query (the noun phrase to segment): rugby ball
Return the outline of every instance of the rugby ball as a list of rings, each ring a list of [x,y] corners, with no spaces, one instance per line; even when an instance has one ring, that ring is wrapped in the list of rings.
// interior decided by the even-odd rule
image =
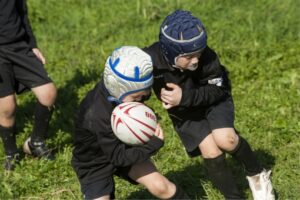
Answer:
[[[148,107],[144,104],[137,102],[127,102],[120,104],[114,108],[111,117],[111,123],[112,129],[117,138],[126,144],[131,145],[142,145],[149,141],[155,132],[157,124],[157,119],[155,113]]]

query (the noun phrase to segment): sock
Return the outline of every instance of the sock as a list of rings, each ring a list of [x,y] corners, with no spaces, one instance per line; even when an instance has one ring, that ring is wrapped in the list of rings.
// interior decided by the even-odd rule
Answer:
[[[239,143],[235,149],[234,151],[229,152],[233,157],[244,165],[246,172],[248,176],[252,176],[257,174],[260,173],[263,169],[261,165],[260,165],[251,148],[247,141],[243,138],[239,136]]]
[[[31,135],[31,144],[38,144],[44,142],[47,137],[47,135],[49,124],[52,115],[53,109],[55,107],[48,107],[43,105],[39,102],[37,102],[34,113],[34,124],[33,131]]]
[[[171,199],[169,200],[175,199],[173,200],[179,199],[183,199],[190,200],[190,198],[185,192],[182,188],[176,185],[176,191],[174,195],[168,199]]]
[[[222,154],[221,155],[215,158],[204,159],[204,163],[210,179],[215,187],[223,194],[226,199],[243,199],[243,198],[236,185],[232,173],[228,167],[225,160],[225,156],[226,155]]]
[[[15,126],[11,127],[4,127],[0,125],[0,135],[2,139],[4,146],[5,154],[8,155],[14,155],[19,152],[18,151],[16,144],[16,133],[15,135],[16,129],[15,131]]]

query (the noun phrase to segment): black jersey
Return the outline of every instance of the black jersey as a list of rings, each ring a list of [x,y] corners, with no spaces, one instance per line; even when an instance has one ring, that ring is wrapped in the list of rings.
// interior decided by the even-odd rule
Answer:
[[[126,145],[119,140],[117,138],[113,133],[111,125],[111,115],[113,110],[116,105],[106,99],[109,95],[102,79],[95,87],[94,89],[90,91],[81,103],[75,118],[74,148],[73,153],[72,164],[76,172],[81,183],[89,183],[107,177],[112,176],[117,167],[125,167],[130,166],[136,163],[145,161],[152,155],[158,151],[163,145],[163,141],[154,136],[150,140],[149,142],[141,146],[134,146],[134,147]]]
[[[1,0],[0,3],[0,45],[9,44],[14,43],[20,41],[26,41],[29,45],[32,49],[33,48],[37,47],[35,38],[32,32],[32,31],[28,18],[26,2],[25,0]]]
[[[167,110],[173,122],[185,120],[189,120],[203,118],[207,110],[211,106],[225,99],[230,96],[230,86],[226,69],[220,63],[218,57],[214,51],[207,46],[199,59],[198,68],[194,71],[189,71],[187,70],[182,72],[178,69],[171,66],[163,55],[158,42],[157,42],[148,47],[142,49],[151,56],[153,62],[154,72],[153,70],[154,80],[153,88],[157,97],[160,99],[160,93],[162,88],[166,88],[166,83],[172,83],[176,84],[182,88],[182,98],[179,105]]]

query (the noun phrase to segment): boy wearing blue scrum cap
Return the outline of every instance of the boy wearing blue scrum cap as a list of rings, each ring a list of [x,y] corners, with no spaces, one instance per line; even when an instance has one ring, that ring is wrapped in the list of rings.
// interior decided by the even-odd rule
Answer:
[[[233,176],[225,161],[225,153],[229,153],[236,159],[242,163],[245,168],[252,194],[255,200],[270,200],[275,199],[271,182],[269,177],[271,172],[263,169],[256,158],[247,141],[239,135],[234,127],[234,107],[231,92],[230,82],[228,79],[227,72],[220,62],[217,55],[212,49],[207,46],[207,33],[201,21],[189,12],[181,10],[177,10],[165,18],[160,28],[159,41],[144,49],[152,58],[154,70],[153,72],[154,78],[153,88],[157,97],[162,101],[162,105],[166,109],[181,140],[186,150],[190,157],[202,155],[210,179],[216,188],[224,195],[226,199],[239,199],[243,198],[235,183]]]
[[[125,46],[113,51],[112,55],[106,61],[103,77],[93,90],[90,91],[80,104],[75,120],[74,147],[72,161],[72,165],[78,177],[81,186],[81,190],[85,199],[102,199],[100,200],[114,199],[115,186],[113,176],[116,175],[128,181],[133,184],[141,184],[147,188],[149,192],[158,198],[163,199],[188,199],[187,195],[178,187],[158,172],[155,166],[150,159],[163,145],[163,132],[159,125],[158,125],[154,136],[145,145],[137,146],[129,146],[121,142],[113,133],[110,120],[113,109],[120,103],[137,101],[142,102],[150,97],[150,92],[153,81],[153,68],[150,56],[137,47]]]

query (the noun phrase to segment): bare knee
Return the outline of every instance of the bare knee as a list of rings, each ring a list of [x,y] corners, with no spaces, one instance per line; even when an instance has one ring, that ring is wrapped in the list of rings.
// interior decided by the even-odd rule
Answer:
[[[0,98],[0,124],[6,126],[10,126],[10,125],[9,121],[14,120],[15,113],[16,109],[16,103],[14,95],[11,95],[11,96]]]
[[[49,107],[53,105],[54,105],[57,95],[57,91],[58,90],[54,89],[50,91],[49,92],[44,99],[41,99],[40,103],[44,105]]]
[[[235,149],[239,141],[239,137],[238,136],[233,128],[223,128],[221,129],[217,129],[213,131],[213,136],[215,141],[219,148],[226,151],[231,151]]]
[[[52,106],[55,102],[57,95],[57,90],[53,84],[51,85],[53,86],[48,87],[44,94],[39,99],[40,103],[46,106]]]
[[[0,114],[2,118],[4,118],[8,119],[14,117],[16,109],[16,104],[12,104],[5,106],[5,109],[1,109],[1,110]]]
[[[53,83],[48,83],[50,84],[43,85],[32,89],[32,90],[38,99],[38,100],[42,105],[50,107],[51,106],[54,104],[57,96],[57,90]]]
[[[215,158],[222,154],[223,153],[221,149],[217,146],[216,142],[213,137],[212,134],[210,134],[199,144],[199,148],[201,153],[204,158]]]
[[[175,184],[174,184],[167,179],[165,178],[160,178],[153,180],[150,184],[148,188],[149,191],[155,196],[161,199],[166,199],[171,197],[175,194],[176,190],[176,188]]]

